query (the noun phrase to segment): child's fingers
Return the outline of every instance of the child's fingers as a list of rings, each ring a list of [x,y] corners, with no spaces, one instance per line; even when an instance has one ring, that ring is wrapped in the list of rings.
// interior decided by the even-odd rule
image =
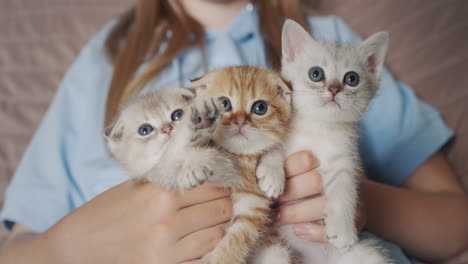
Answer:
[[[216,246],[225,234],[225,229],[224,225],[220,225],[208,228],[196,232],[185,237],[177,242],[177,246],[178,248],[177,252],[178,254],[177,258],[178,258],[177,262],[187,262],[191,260],[201,258],[216,247]]]
[[[176,217],[172,220],[177,238],[181,238],[187,235],[200,230],[217,225],[227,222],[232,218],[232,201],[228,197],[215,200],[191,206],[178,211]]]
[[[305,173],[305,172],[313,170],[319,166],[318,161],[312,153],[308,151],[301,151],[292,154],[286,158],[285,163],[285,167],[286,177],[288,178],[296,176]]]
[[[314,170],[315,171],[309,171],[303,174],[287,179],[285,186],[285,190],[283,194],[279,197],[279,201],[282,202],[292,201],[319,194],[322,192],[322,185],[321,176],[318,171]]]
[[[304,223],[300,224],[296,224],[293,226],[293,230],[296,236],[303,239],[316,242],[320,242],[324,243],[329,241],[328,240],[326,234],[325,225],[318,224],[316,223]]]
[[[200,186],[188,191],[180,191],[176,192],[176,196],[178,201],[178,205],[179,209],[206,202],[230,196],[232,190],[226,189],[216,188],[206,184]]]
[[[275,220],[275,224],[279,225],[288,224],[292,224],[308,222],[316,221],[324,218],[324,208],[326,203],[325,198],[323,196],[319,197],[305,200],[295,203],[291,204],[283,205],[278,208],[278,213]]]
[[[204,262],[200,259],[196,259],[198,260],[193,260],[180,263],[181,264],[204,264]]]

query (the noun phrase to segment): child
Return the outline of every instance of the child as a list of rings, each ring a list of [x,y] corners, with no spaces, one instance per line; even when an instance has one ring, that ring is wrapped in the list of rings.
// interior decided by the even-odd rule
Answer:
[[[207,71],[224,66],[246,64],[278,68],[281,54],[280,39],[281,27],[285,17],[290,17],[311,30],[316,38],[328,41],[355,42],[360,40],[338,17],[306,17],[301,14],[298,1],[284,0],[258,0],[251,3],[246,0],[174,0],[139,0],[134,9],[117,21],[110,22],[86,46],[67,74],[46,116],[29,146],[9,188],[1,218],[12,230],[8,244],[0,252],[0,263],[116,263],[182,263],[202,256],[211,250],[223,235],[222,225],[231,217],[229,193],[203,186],[187,193],[169,192],[154,184],[136,185],[128,181],[126,175],[110,157],[102,136],[104,128],[116,114],[120,105],[137,95],[161,87],[188,86],[190,79],[198,77]],[[437,261],[450,257],[468,246],[468,232],[463,223],[468,222],[467,198],[445,158],[439,151],[452,135],[436,111],[418,99],[408,87],[394,80],[385,70],[381,82],[380,95],[375,98],[361,126],[362,132],[361,150],[368,179],[361,184],[361,203],[358,227],[399,245],[410,254],[429,261]],[[320,192],[320,177],[313,170],[317,165],[310,153],[295,153],[286,160],[287,189],[281,200],[293,200]],[[322,218],[323,199],[317,198],[280,208],[278,224],[294,223],[296,234],[302,238],[326,242],[322,227],[309,222]],[[409,263],[400,249],[392,244],[386,244],[397,263]]]

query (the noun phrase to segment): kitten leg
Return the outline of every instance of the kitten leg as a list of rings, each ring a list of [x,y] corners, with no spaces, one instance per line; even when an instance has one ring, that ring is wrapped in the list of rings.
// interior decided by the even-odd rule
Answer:
[[[225,153],[213,147],[208,147],[204,148],[193,148],[184,154],[185,159],[178,175],[178,187],[184,189],[190,189],[200,185],[206,182],[214,186],[225,188],[225,187],[236,188],[242,186],[242,178],[238,176],[240,173],[236,165],[231,157]]]
[[[285,180],[285,175],[283,165],[284,159],[284,155],[282,149],[277,149],[263,155],[260,160],[256,170],[256,176],[258,180],[258,184],[260,188],[268,197],[273,198],[278,198],[282,194],[284,190]]]
[[[256,250],[252,259],[249,263],[256,264],[292,264],[296,262],[292,253],[291,249],[287,246],[285,242],[279,233],[276,229],[271,229],[261,238],[262,242],[260,246]]]
[[[229,175],[233,170],[232,161],[225,156],[217,148],[208,145],[212,138],[212,134],[216,127],[217,123],[222,115],[222,112],[214,100],[211,98],[207,100],[201,100],[191,107],[190,112],[190,119],[186,121],[186,126],[184,131],[182,129],[175,142],[179,139],[183,141],[182,137],[191,139],[187,144],[174,149],[181,149],[173,154],[180,155],[183,153],[184,157],[182,164],[181,170],[178,174],[178,187],[184,189],[190,189],[202,184],[210,177],[214,175],[216,170],[216,175]]]
[[[374,241],[367,239],[361,241],[357,244],[349,251],[342,255],[337,263],[338,264],[389,264],[393,262],[386,258]]]
[[[326,232],[329,240],[337,249],[346,250],[350,249],[358,240],[357,233],[355,226],[355,211],[357,200],[357,190],[358,174],[355,169],[356,165],[349,157],[343,157],[337,160],[330,166],[325,166],[321,168],[325,196],[327,201],[324,211],[325,215]]]
[[[211,149],[192,149],[184,154],[185,158],[182,167],[177,176],[177,184],[178,188],[187,190],[199,186],[209,179],[208,178],[214,174],[216,164],[212,164],[211,160],[215,158],[217,153]]]
[[[209,253],[202,259],[204,264],[237,264],[246,263],[247,260],[254,251],[262,232],[269,222],[270,207],[270,201],[265,197],[243,192],[233,192],[232,197],[234,208],[232,224],[228,227],[226,234],[214,250]]]

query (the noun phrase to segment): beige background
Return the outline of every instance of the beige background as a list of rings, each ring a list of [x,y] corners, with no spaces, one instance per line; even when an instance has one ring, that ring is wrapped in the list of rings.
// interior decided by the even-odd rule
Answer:
[[[0,0],[0,209],[3,199],[3,193],[10,178],[54,94],[65,71],[86,41],[103,23],[129,6],[134,1],[126,0]],[[366,37],[377,31],[386,30],[390,32],[391,38],[387,64],[397,78],[411,85],[419,96],[441,111],[449,126],[456,130],[457,136],[447,149],[449,159],[465,184],[468,188],[468,116],[468,72],[468,1],[460,0],[317,0],[308,2],[314,8],[324,14],[335,14],[340,16],[359,34]]]

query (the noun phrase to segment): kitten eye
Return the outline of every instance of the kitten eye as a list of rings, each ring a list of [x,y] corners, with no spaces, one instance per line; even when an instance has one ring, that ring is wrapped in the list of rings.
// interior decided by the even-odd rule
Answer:
[[[228,98],[224,97],[220,97],[218,100],[220,101],[225,111],[230,111],[232,110],[232,106],[230,100]]]
[[[345,74],[343,82],[348,85],[351,86],[355,86],[359,84],[359,76],[356,72],[352,72],[352,71]]]
[[[253,104],[251,111],[252,112],[258,115],[263,115],[267,112],[268,108],[268,106],[266,102],[262,101],[258,101]]]
[[[312,81],[317,82],[321,81],[325,79],[325,75],[322,68],[318,67],[314,67],[309,70],[309,77]]]
[[[182,119],[183,113],[184,113],[182,109],[178,109],[173,112],[172,112],[171,116],[171,120],[174,121],[178,121]]]
[[[147,124],[144,124],[139,127],[138,132],[141,136],[145,136],[149,134],[153,131],[153,127],[151,125]]]

